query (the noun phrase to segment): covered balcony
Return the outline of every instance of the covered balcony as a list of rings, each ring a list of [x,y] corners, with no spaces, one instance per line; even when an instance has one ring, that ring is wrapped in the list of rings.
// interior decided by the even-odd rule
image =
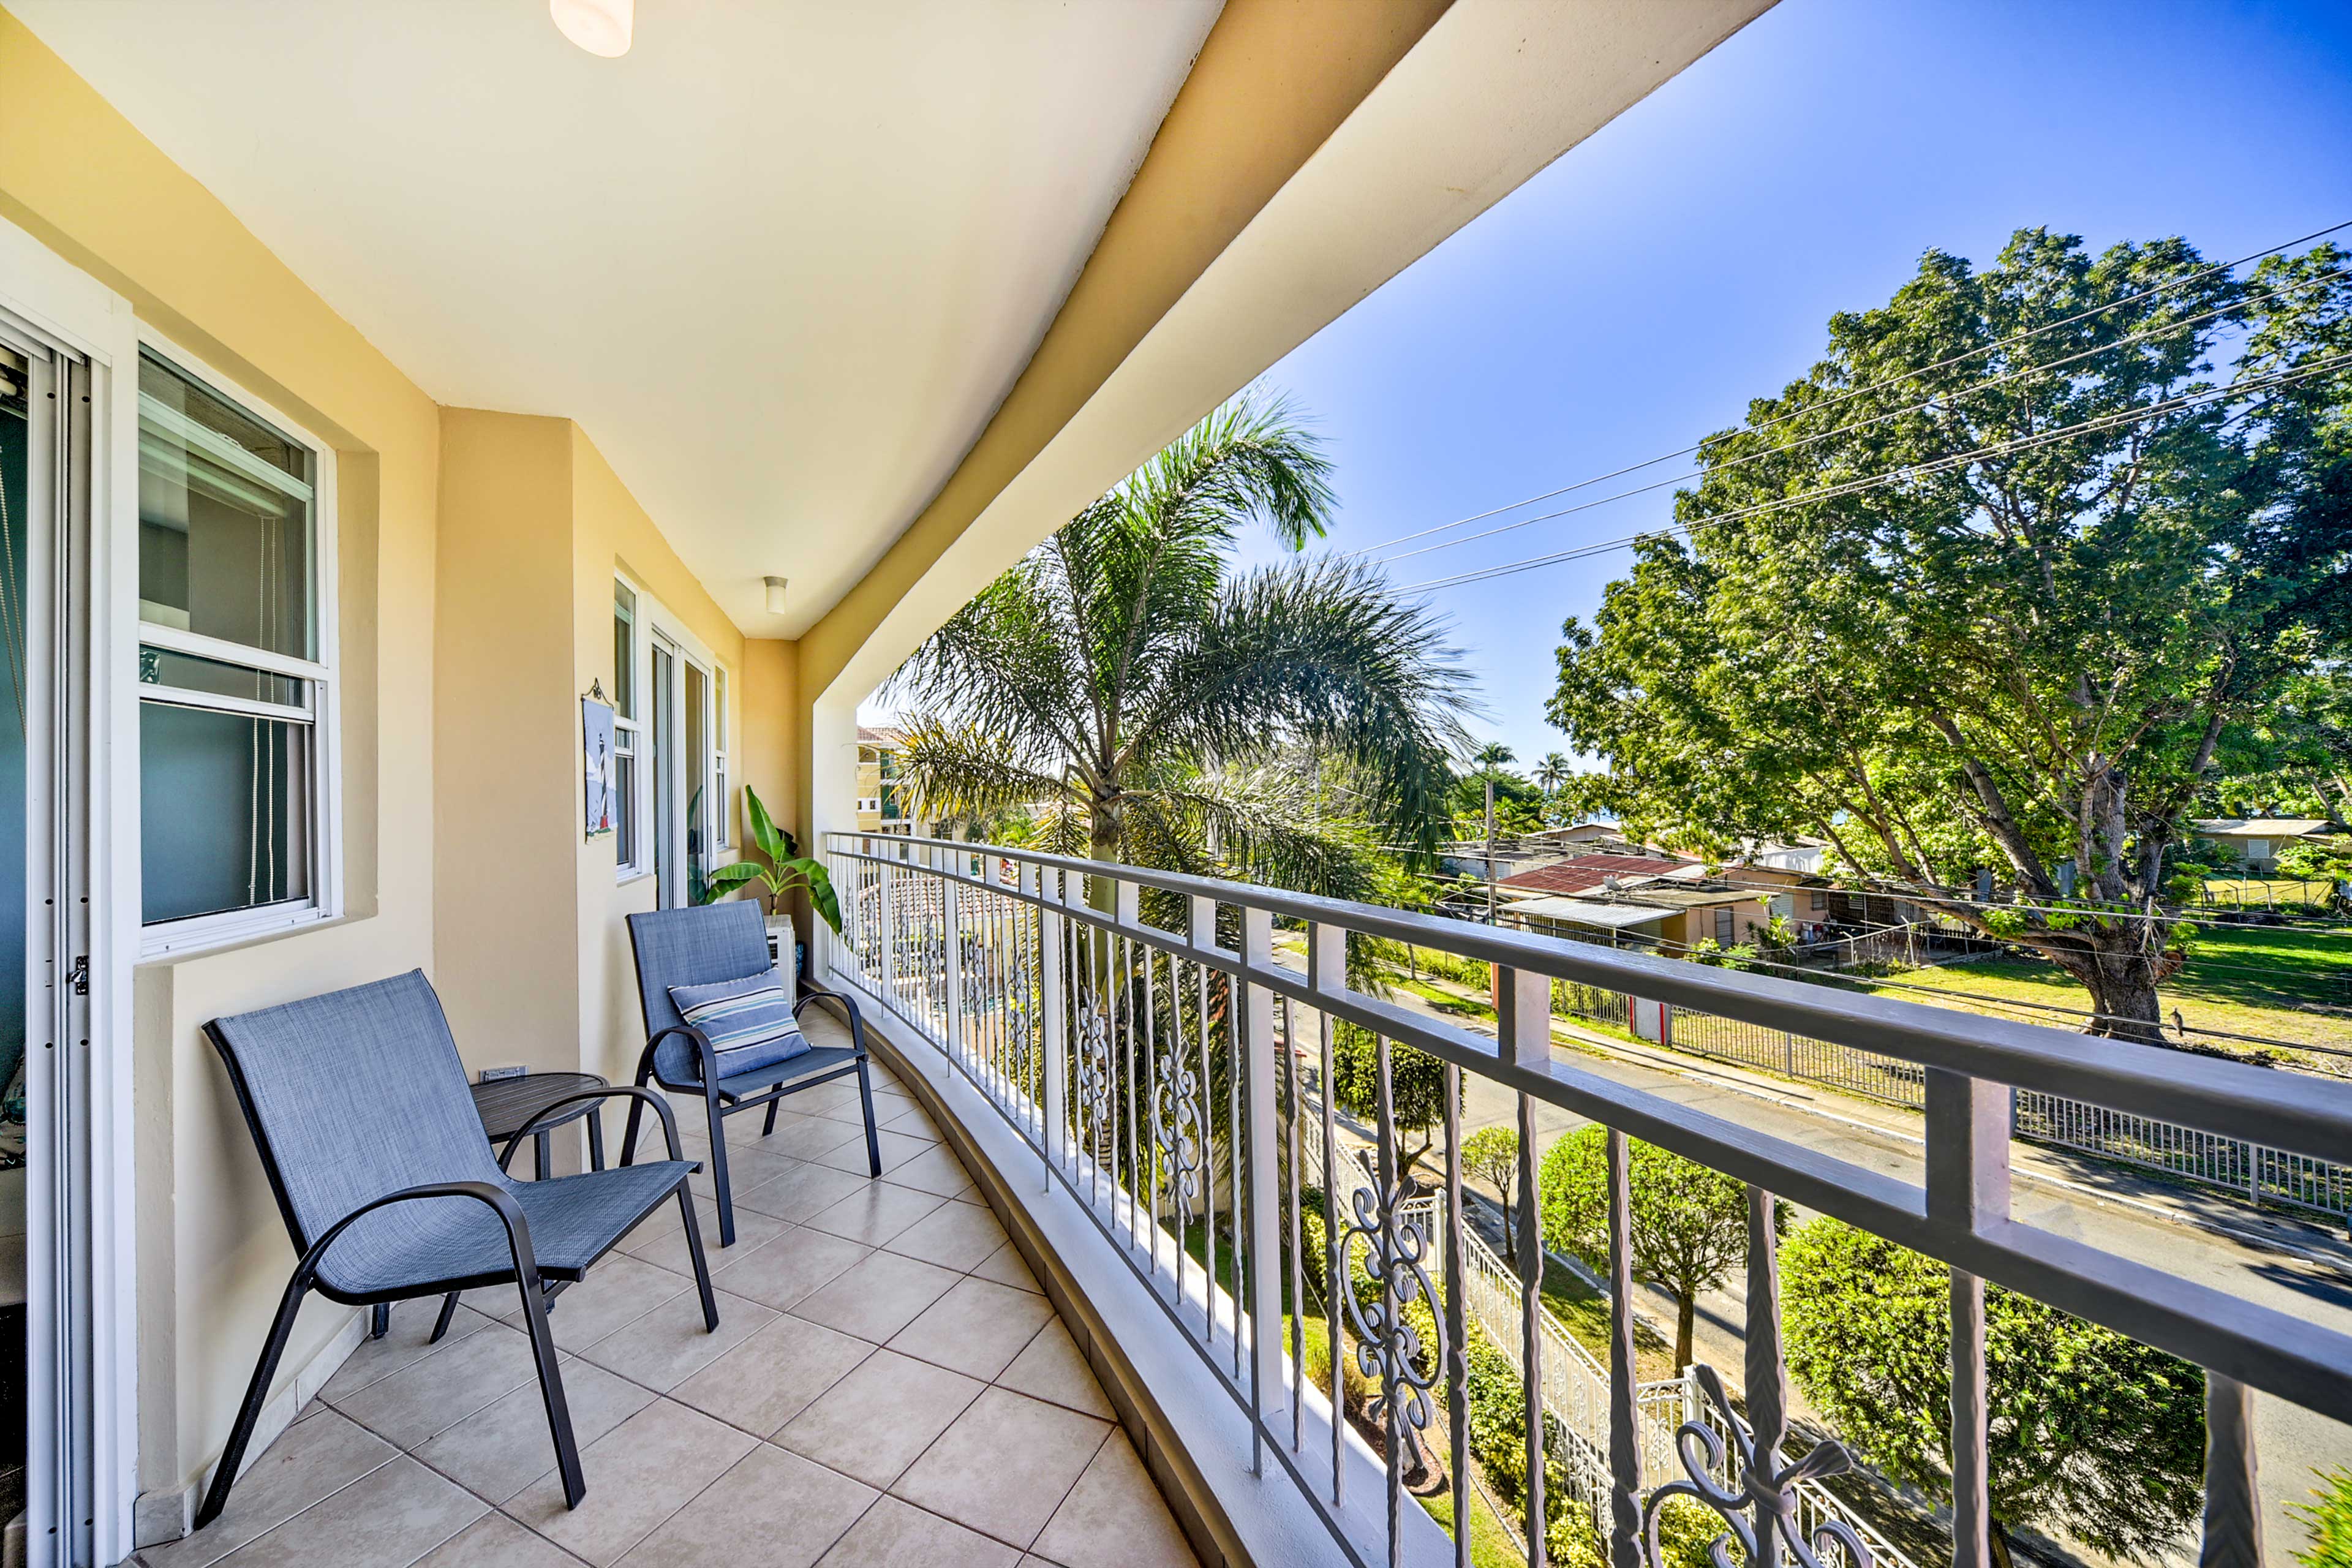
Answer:
[[[20,686],[19,812],[0,821],[27,1091],[6,1115],[0,1226],[28,1310],[1,1321],[0,1428],[27,1439],[21,1473],[0,1460],[0,1568],[950,1565],[1694,1564],[1726,1533],[1725,1561],[1891,1568],[2095,1561],[2082,1541],[1996,1527],[1992,1468],[2021,1442],[1990,1363],[2004,1300],[2036,1300],[2179,1360],[2168,1394],[2203,1435],[2159,1501],[2204,1563],[2252,1566],[2352,1416],[2352,1331],[2328,1247],[2283,1253],[2263,1226],[2352,1206],[2352,1089],[2331,1083],[1399,911],[924,836],[859,743],[858,704],[982,584],[1269,366],[1752,19],[1769,0],[1208,0],[1055,5],[0,0],[0,404]],[[292,1292],[309,1248],[207,1025],[406,976],[430,983],[470,1088],[554,1076],[629,1086],[656,1034],[630,921],[698,908],[773,833],[829,869],[842,920],[788,895],[766,910],[767,969],[856,1005],[871,1051],[872,1112],[845,1079],[711,1132],[708,1101],[673,1094],[716,1306],[708,1328],[676,1204],[583,1263],[544,1321],[511,1289],[396,1305]],[[1908,1409],[1949,1438],[1937,1492],[1885,1482],[1797,1392],[1782,1211],[1916,1253],[1937,1297]],[[1661,1150],[1735,1190],[1743,1270],[1696,1305],[1696,1365],[1672,1361],[1633,1244],[1635,1162]],[[1586,1130],[1606,1163],[1590,1257],[1549,1250],[1536,1218],[1543,1145]],[[2238,1204],[2236,1242],[2157,1203],[2115,1215],[2050,1152],[2137,1163]],[[1381,942],[1443,957],[1490,1001],[1491,1032],[1350,976],[1349,947]],[[1558,995],[1597,997],[1621,1035],[1759,1082],[1647,1079],[1584,1053]],[[1770,1096],[1830,1077],[1865,1094],[1850,1148],[1793,1138]],[[551,1138],[541,1179],[581,1176],[623,1137],[608,1111]],[[567,1499],[544,1365],[561,1367],[586,1489]],[[1501,1183],[1465,1163],[1473,1128],[1510,1129],[1527,1155]],[[580,47],[553,23],[621,12],[637,31]]]

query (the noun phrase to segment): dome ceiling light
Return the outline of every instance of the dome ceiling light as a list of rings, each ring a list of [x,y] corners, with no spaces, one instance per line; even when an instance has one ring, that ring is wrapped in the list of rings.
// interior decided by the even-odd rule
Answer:
[[[550,0],[551,17],[565,37],[583,50],[598,57],[611,58],[625,55],[632,45],[634,0]]]

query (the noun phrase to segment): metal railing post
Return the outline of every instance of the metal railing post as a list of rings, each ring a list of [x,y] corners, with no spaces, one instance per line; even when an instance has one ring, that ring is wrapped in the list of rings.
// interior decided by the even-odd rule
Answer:
[[[1066,917],[1055,908],[1066,894],[1062,874],[1042,867],[1035,868],[1036,891],[1045,902],[1040,920],[1040,978],[1041,982],[1044,1126],[1041,1131],[1041,1149],[1047,1167],[1046,1186],[1050,1191],[1056,1134],[1067,1143],[1066,1106]]]
[[[893,884],[895,880],[892,856],[896,851],[886,851],[886,857],[877,865],[876,907],[881,994],[886,1007],[897,1009],[899,1000],[897,988],[897,923]]]
[[[940,852],[934,850],[932,873],[938,880],[940,893],[943,982],[945,994],[943,1007],[943,1045],[950,1060],[970,1068],[964,1058],[964,998],[959,883],[961,879],[961,854],[950,854],[944,868],[939,865]]]
[[[2005,1085],[1932,1067],[1925,1072],[1926,1202],[1929,1223],[1973,1233],[2010,1216],[2011,1184],[2010,1090]],[[1990,1561],[1989,1474],[1990,1403],[1985,1352],[1984,1281],[1958,1268],[1951,1270],[1951,1392],[1954,1568],[1988,1568]]]
[[[1528,1465],[1526,1487],[1529,1568],[1543,1568],[1547,1559],[1546,1453],[1542,1342],[1539,1317],[1545,1257],[1538,1219],[1541,1211],[1537,1185],[1538,1153],[1533,1098],[1522,1089],[1517,1094],[1519,1210],[1524,1218],[1517,1235],[1522,1298],[1521,1342]],[[1502,1058],[1521,1068],[1549,1074],[1551,1040],[1549,978],[1528,970],[1497,969],[1498,1037]]]
[[[1244,1048],[1244,1118],[1249,1301],[1253,1398],[1261,1410],[1254,1440],[1254,1474],[1261,1468],[1256,1454],[1267,1418],[1263,1398],[1285,1388],[1282,1335],[1282,1289],[1278,1153],[1280,1123],[1276,1101],[1277,1051],[1287,1047],[1275,1038],[1273,994],[1263,986],[1244,979],[1238,1013]],[[1273,967],[1272,915],[1265,909],[1244,908],[1242,918],[1241,950],[1244,964],[1256,970]]]

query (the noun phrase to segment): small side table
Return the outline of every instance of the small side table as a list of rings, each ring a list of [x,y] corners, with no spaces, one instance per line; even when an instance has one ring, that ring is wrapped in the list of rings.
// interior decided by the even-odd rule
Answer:
[[[472,1084],[469,1090],[494,1153],[545,1109],[570,1095],[609,1085],[601,1075],[579,1072],[536,1073]],[[551,1175],[551,1133],[554,1128],[587,1117],[591,1169],[604,1169],[604,1152],[601,1116],[602,1101],[589,1100],[567,1108],[534,1135],[534,1176],[542,1181]]]

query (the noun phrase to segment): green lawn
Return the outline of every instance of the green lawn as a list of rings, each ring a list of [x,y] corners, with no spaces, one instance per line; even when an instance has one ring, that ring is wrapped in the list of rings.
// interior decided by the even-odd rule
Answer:
[[[1474,1487],[1470,1494],[1472,1515],[1470,1559],[1474,1568],[1520,1568],[1525,1562],[1508,1529],[1497,1519],[1481,1493]],[[1451,1491],[1435,1497],[1418,1499],[1423,1507],[1451,1536],[1454,1533]]]
[[[2263,1037],[2296,1044],[2352,1047],[2352,932],[2289,927],[2226,926],[2208,923],[2198,926],[2188,965],[2160,991],[2168,1024],[2176,1006],[2189,1027]],[[1987,996],[2087,1009],[2089,997],[2081,985],[2046,962],[2003,957],[1898,973],[1885,979],[1935,991],[1979,993]],[[2340,1072],[2352,1069],[2352,1061],[2298,1056],[2298,1063]],[[1955,996],[1947,1005],[1997,1014],[2003,1010]],[[2260,1047],[2224,1040],[2209,1040],[2216,1046],[2251,1054]],[[1881,984],[1884,994],[1922,1001],[1933,999]],[[2063,1015],[2051,1015],[2048,1021],[2072,1026]],[[2342,1012],[2317,1011],[2315,1006],[2344,1008]]]

